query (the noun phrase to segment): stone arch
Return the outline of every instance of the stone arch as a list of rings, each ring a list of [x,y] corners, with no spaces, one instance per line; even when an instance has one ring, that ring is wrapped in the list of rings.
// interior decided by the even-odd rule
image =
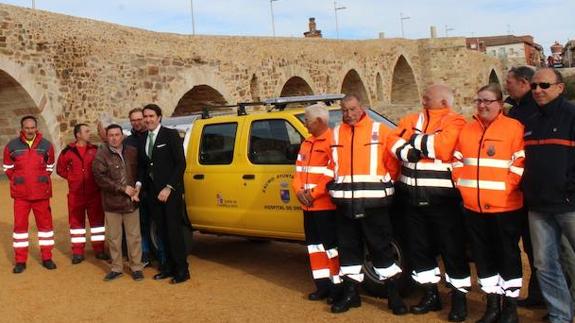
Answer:
[[[392,76],[390,102],[394,105],[411,105],[418,104],[420,100],[419,92],[414,72],[410,64],[404,55],[400,55],[397,60],[394,67]]]
[[[208,85],[201,84],[195,86],[183,95],[180,99],[172,115],[175,116],[182,116],[201,111],[206,107],[223,105],[227,104],[227,101],[220,92]]]
[[[25,115],[34,115],[38,120],[38,127],[45,138],[52,142],[56,151],[59,151],[61,146],[60,123],[57,118],[50,101],[41,85],[37,81],[29,72],[28,68],[4,59],[0,58],[0,125],[0,146],[3,147],[12,138],[18,135],[20,128],[19,120]],[[46,69],[45,73],[51,73],[51,70]]]
[[[283,86],[280,93],[280,97],[295,96],[312,95],[314,94],[313,90],[309,84],[302,78],[297,76],[294,76],[287,80]]]
[[[346,94],[352,94],[357,96],[361,101],[365,105],[370,106],[370,101],[369,96],[366,88],[359,74],[354,68],[348,71],[343,79],[341,87],[341,93]]]
[[[227,102],[231,103],[239,99],[232,96],[225,83],[220,77],[216,69],[210,68],[196,67],[185,71],[179,75],[180,80],[164,91],[160,93],[155,101],[161,106],[165,115],[183,115],[180,113],[189,113],[190,108],[189,103],[195,103],[194,107],[196,107],[204,101],[208,103],[219,102]],[[189,107],[185,109],[183,105],[176,111],[180,103],[184,104]]]
[[[305,89],[305,91],[310,91],[311,88],[311,94],[318,93],[315,83],[311,80],[313,80],[310,75],[305,69],[295,65],[288,65],[281,70],[282,76],[278,82],[274,91],[270,95],[277,97],[284,96],[281,94],[289,81],[296,82],[302,85],[301,81],[305,82],[305,83],[309,89]],[[304,86],[302,89],[307,87]]]
[[[497,74],[495,70],[493,69],[492,69],[489,74],[488,83],[492,83],[497,84],[501,86],[501,83]]]

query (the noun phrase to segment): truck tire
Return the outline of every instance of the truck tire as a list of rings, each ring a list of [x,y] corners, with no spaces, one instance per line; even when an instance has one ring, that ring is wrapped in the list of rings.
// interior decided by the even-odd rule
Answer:
[[[386,285],[385,281],[380,281],[378,276],[375,271],[369,255],[366,250],[366,254],[363,266],[364,280],[362,286],[366,293],[373,296],[383,298],[387,297]],[[408,296],[413,288],[414,284],[409,271],[405,264],[404,253],[400,245],[397,240],[392,240],[392,246],[395,258],[397,262],[401,267],[403,272],[400,275],[398,282],[399,291],[401,296]]]

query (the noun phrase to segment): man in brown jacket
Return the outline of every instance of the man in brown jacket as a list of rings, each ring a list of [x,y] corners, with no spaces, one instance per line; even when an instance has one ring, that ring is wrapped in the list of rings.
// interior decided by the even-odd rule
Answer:
[[[105,224],[106,240],[109,247],[112,261],[110,272],[105,276],[104,281],[114,280],[122,275],[123,268],[122,245],[122,223],[125,230],[128,249],[128,256],[133,279],[139,281],[143,279],[143,265],[141,261],[142,252],[139,216],[137,210],[138,195],[141,184],[136,182],[137,170],[137,150],[133,147],[123,144],[122,128],[118,125],[112,124],[106,127],[107,143],[100,147],[92,165],[95,182],[100,187],[102,194],[103,206],[105,213]]]

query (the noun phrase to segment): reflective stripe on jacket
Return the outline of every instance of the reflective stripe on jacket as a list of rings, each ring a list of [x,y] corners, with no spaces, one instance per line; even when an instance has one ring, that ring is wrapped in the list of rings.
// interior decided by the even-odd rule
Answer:
[[[28,200],[38,200],[47,199],[52,196],[52,191],[50,175],[54,169],[55,163],[54,150],[52,144],[47,140],[43,138],[41,133],[37,132],[36,136],[31,146],[27,144],[23,133],[17,138],[12,139],[5,147],[4,152],[3,168],[7,176],[10,180],[10,189],[12,198]]]
[[[462,130],[454,154],[453,173],[457,186],[461,193],[465,208],[481,213],[492,213],[507,212],[519,209],[523,206],[523,198],[519,187],[523,170],[525,155],[523,137],[523,127],[518,121],[500,114],[486,129],[478,119],[470,123]]]
[[[397,187],[401,190],[406,192],[411,203],[415,205],[427,205],[434,202],[441,203],[438,198],[452,198],[460,196],[452,181],[450,161],[460,132],[465,125],[465,118],[446,107],[441,109],[426,109],[422,112],[409,115],[401,120],[398,127],[390,137],[388,145],[393,156],[402,162],[401,171]],[[410,158],[413,153],[422,157],[418,162]]]
[[[311,207],[302,205],[303,210],[309,211],[334,210],[335,206],[332,202],[326,187],[329,182],[333,180],[334,175],[333,166],[330,155],[332,136],[331,130],[329,129],[321,135],[317,137],[311,136],[304,141],[301,145],[296,163],[296,171],[291,185],[295,193],[301,190],[309,190],[311,195],[314,199]]]
[[[386,148],[386,144],[390,130],[383,125],[372,120],[365,115],[353,126],[343,123],[334,128],[333,133],[332,157],[334,163],[335,179],[329,187],[330,194],[335,204],[344,210],[345,214],[353,218],[364,217],[364,209],[386,206],[391,202],[394,191],[392,175],[397,173],[397,164]]]

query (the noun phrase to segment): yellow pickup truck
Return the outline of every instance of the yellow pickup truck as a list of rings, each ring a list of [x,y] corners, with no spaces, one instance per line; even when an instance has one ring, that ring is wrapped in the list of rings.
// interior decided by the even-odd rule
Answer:
[[[184,179],[187,214],[193,229],[205,233],[242,236],[247,238],[304,241],[303,213],[290,184],[295,170],[295,164],[301,141],[309,135],[303,123],[304,115],[303,105],[320,101],[335,102],[343,95],[324,95],[320,96],[294,97],[273,99],[262,102],[264,109],[247,113],[245,107],[240,104],[236,113],[212,117],[207,110],[190,125],[185,138],[187,167]],[[370,265],[368,254],[364,268],[367,278],[367,287],[371,292],[379,294],[382,289]],[[330,123],[332,127],[341,121],[341,113],[335,106],[330,109]],[[396,127],[392,122],[371,110],[367,110],[370,117],[391,127]],[[397,246],[398,257],[402,254]]]

